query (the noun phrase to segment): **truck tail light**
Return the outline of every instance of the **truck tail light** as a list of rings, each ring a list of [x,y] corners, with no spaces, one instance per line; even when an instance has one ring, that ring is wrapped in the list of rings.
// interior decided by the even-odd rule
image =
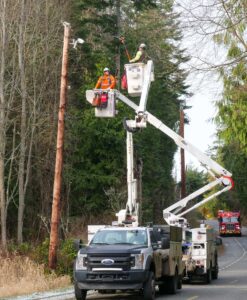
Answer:
[[[204,260],[196,260],[196,265],[199,266],[204,266]]]

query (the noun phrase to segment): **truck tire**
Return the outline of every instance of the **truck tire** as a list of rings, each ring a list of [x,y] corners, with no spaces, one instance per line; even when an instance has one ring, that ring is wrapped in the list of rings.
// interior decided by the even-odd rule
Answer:
[[[165,282],[164,284],[160,284],[159,287],[159,294],[164,295],[162,294],[167,294],[168,290],[168,286]]]
[[[212,277],[212,273],[211,266],[207,271],[205,278],[206,276],[206,283],[209,284],[211,283]]]
[[[179,278],[177,270],[177,268],[173,277],[172,275],[169,279],[168,286],[168,293],[171,294],[176,294],[179,284]]]
[[[87,290],[78,289],[80,288],[76,285],[78,284],[76,282],[74,285],[75,296],[76,300],[86,300],[87,292]]]
[[[155,298],[155,282],[154,273],[151,271],[150,270],[147,282],[144,284],[143,291],[143,299],[146,300],[154,300]]]
[[[178,278],[178,284],[177,289],[182,289],[182,283],[183,279],[182,281],[182,276],[181,274]]]
[[[218,279],[218,257],[216,253],[215,256],[215,266],[212,270],[212,279]]]
[[[218,267],[216,267],[216,269],[212,271],[212,279],[215,279],[213,280],[218,279]]]

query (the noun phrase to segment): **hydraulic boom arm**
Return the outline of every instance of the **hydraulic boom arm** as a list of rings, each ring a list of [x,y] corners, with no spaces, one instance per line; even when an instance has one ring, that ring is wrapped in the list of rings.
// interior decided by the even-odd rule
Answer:
[[[137,180],[134,176],[134,163],[133,136],[132,132],[126,130],[126,141],[127,163],[127,172],[128,194],[128,200],[126,206],[126,208],[119,211],[116,215],[118,218],[118,224],[122,224],[123,223],[127,224],[131,224],[134,226],[138,226],[139,222],[138,218],[139,216],[139,205],[137,202]]]
[[[190,153],[194,156],[204,165],[210,169],[216,174],[214,175],[223,176],[227,176],[231,177],[233,175],[232,174],[221,166],[190,143],[180,136],[175,132],[167,126],[160,120],[147,111],[145,111],[146,121],[161,131],[174,140],[174,141],[177,145]],[[116,97],[123,102],[136,111],[138,111],[138,106],[132,101],[118,91],[116,91]],[[138,123],[137,126],[138,128]]]
[[[146,121],[161,131],[174,140],[177,145],[190,153],[197,158],[202,165],[206,167],[208,171],[215,179],[215,180],[181,200],[167,208],[163,212],[164,219],[171,225],[180,224],[181,220],[181,216],[211,200],[213,198],[226,191],[231,189],[233,185],[233,182],[231,178],[232,174],[190,143],[180,136],[161,121],[150,113],[145,111],[141,120],[136,117],[135,123],[135,127],[144,127],[142,123]],[[223,185],[223,189],[217,192],[183,212],[176,216],[176,214],[180,211],[186,206],[188,202],[192,200],[216,186],[217,185]],[[132,108],[138,113],[139,111],[139,107],[125,96],[118,91],[115,91],[117,98]],[[183,217],[182,222],[186,221]]]

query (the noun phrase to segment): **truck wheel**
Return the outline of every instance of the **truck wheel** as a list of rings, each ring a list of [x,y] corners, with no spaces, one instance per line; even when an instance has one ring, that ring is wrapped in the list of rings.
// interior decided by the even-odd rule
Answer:
[[[182,278],[181,274],[178,278],[178,282],[177,289],[182,289]]]
[[[212,271],[212,279],[218,279],[218,264],[216,260],[216,264],[215,267]]]
[[[146,300],[154,300],[155,298],[155,281],[154,274],[151,270],[147,281],[144,285],[143,290],[143,299]]]
[[[212,272],[211,267],[207,270],[206,277],[206,283],[209,284],[211,283],[212,277]]]
[[[87,290],[78,289],[80,288],[76,285],[78,284],[76,282],[74,285],[75,296],[76,300],[86,300],[87,292]]]
[[[179,279],[177,270],[176,268],[175,275],[169,278],[168,289],[168,293],[171,294],[176,294],[178,286],[179,286]]]
[[[218,279],[218,257],[217,253],[215,253],[215,257],[214,262],[215,260],[215,266],[212,270],[212,279]]]
[[[216,265],[216,269],[212,271],[212,279],[218,279],[218,268]]]
[[[159,292],[161,295],[166,294],[167,294],[168,290],[168,288],[167,284],[160,284],[159,287]]]

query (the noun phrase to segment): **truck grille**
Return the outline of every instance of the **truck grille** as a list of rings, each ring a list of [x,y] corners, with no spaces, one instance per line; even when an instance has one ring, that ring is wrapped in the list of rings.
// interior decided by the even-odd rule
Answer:
[[[94,269],[115,269],[113,268],[120,269],[126,271],[130,270],[132,258],[130,255],[120,256],[118,253],[117,255],[111,254],[105,255],[89,254],[87,258],[87,266],[89,271],[91,271]],[[103,264],[104,260],[110,260],[113,262],[110,264]]]
[[[235,228],[234,224],[226,224],[226,230],[234,231],[235,229]]]
[[[90,280],[94,280],[105,281],[110,280],[108,281],[117,280],[121,280],[121,281],[125,280],[129,280],[129,274],[121,274],[123,273],[115,274],[102,274],[98,273],[92,274],[94,273],[90,273],[88,274],[87,275],[87,279]]]

